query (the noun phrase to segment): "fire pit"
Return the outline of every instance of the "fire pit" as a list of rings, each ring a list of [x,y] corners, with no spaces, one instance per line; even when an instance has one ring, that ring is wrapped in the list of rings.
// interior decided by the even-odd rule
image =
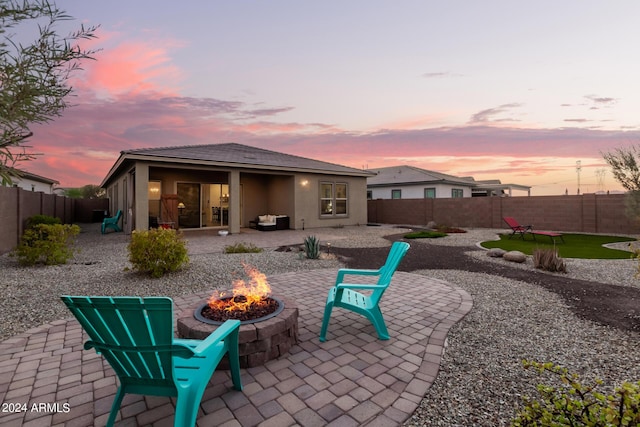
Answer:
[[[261,304],[252,310],[236,311],[223,308],[212,307],[210,302],[201,304],[194,312],[194,317],[201,322],[213,325],[220,325],[229,319],[236,319],[241,321],[241,324],[250,324],[260,322],[277,316],[284,310],[284,302],[278,298],[272,297],[266,297],[261,300]],[[244,302],[243,296],[225,298],[221,300],[221,307],[227,307],[232,304],[230,300],[233,299],[235,303]]]
[[[240,319],[239,347],[240,361],[242,367],[255,367],[286,354],[298,340],[298,308],[294,302],[281,297],[270,296],[271,290],[264,274],[245,264],[245,271],[251,279],[249,285],[240,280],[234,282],[233,291],[215,292],[207,301],[188,308],[178,315],[177,324],[179,337],[191,339],[204,339],[227,319]]]

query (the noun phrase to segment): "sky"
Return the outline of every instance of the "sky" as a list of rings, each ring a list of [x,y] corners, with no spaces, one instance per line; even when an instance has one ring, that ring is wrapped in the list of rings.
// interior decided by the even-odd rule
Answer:
[[[21,168],[59,181],[62,188],[101,183],[122,150],[141,148],[234,142],[362,169],[408,165],[458,176],[531,186],[531,195],[573,194],[621,190],[601,154],[640,143],[640,63],[638,54],[640,3],[635,0],[606,1],[580,0],[522,2],[490,0],[392,1],[365,0],[341,1],[205,1],[171,2],[163,0],[111,1],[60,0],[55,3],[75,19],[58,27],[63,35],[83,25],[99,25],[98,38],[81,46],[99,50],[70,81],[74,89],[70,108],[52,122],[31,127],[35,135],[27,143],[41,155]]]

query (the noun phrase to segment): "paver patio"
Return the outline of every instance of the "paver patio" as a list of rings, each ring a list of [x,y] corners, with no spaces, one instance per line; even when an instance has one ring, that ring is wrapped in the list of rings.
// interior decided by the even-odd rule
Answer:
[[[296,301],[299,307],[299,342],[286,357],[270,361],[264,366],[242,370],[243,392],[231,389],[227,371],[217,370],[201,402],[198,420],[199,426],[398,426],[411,415],[436,377],[448,330],[471,310],[473,300],[466,292],[442,281],[411,273],[397,272],[380,305],[392,338],[386,342],[378,340],[373,327],[365,318],[341,309],[334,310],[325,343],[320,343],[318,337],[327,291],[335,279],[335,268],[282,274],[268,278],[275,296],[283,295]],[[0,396],[2,403],[0,424],[4,426],[84,426],[105,424],[117,387],[115,374],[101,356],[81,348],[87,338],[73,317],[38,327],[0,343]],[[126,395],[116,425],[173,426],[174,402],[168,398]],[[209,297],[208,292],[174,299],[176,313]]]

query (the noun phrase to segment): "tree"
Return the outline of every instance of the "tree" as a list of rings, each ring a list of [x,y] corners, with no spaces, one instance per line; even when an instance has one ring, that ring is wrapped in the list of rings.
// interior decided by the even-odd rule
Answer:
[[[63,110],[69,106],[65,99],[73,91],[68,81],[72,74],[80,69],[80,60],[93,59],[94,50],[84,50],[77,44],[80,40],[94,38],[97,27],[85,27],[81,24],[80,29],[63,38],[54,31],[57,24],[74,19],[47,0],[0,0],[0,180],[3,185],[11,184],[12,178],[20,175],[15,167],[17,163],[33,159],[37,155],[24,143],[34,134],[30,129],[31,124],[46,123],[61,115]],[[9,32],[19,30],[22,37],[31,30],[39,34],[34,40],[25,45],[17,41],[16,34]]]
[[[70,188],[64,191],[64,196],[71,198],[79,198],[87,199],[106,198],[106,191],[102,187],[95,185],[90,184],[79,188]]]
[[[629,146],[631,147],[617,148],[610,152],[603,153],[604,160],[610,165],[615,179],[626,189],[630,191],[640,191],[640,168],[638,164],[638,159],[640,159],[640,147],[636,146]]]
[[[610,152],[603,153],[603,158],[611,166],[614,177],[628,192],[625,201],[626,213],[628,217],[640,220],[640,169],[638,159],[640,159],[640,147],[636,146],[629,146],[631,147],[618,148]]]
[[[88,199],[102,198],[106,197],[106,193],[105,189],[99,186],[95,185],[86,185],[81,188],[82,196],[83,198]]]

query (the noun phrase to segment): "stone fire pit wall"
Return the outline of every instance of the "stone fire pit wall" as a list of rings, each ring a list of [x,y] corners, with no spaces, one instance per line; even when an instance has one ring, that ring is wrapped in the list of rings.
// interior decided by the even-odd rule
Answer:
[[[248,324],[241,324],[239,335],[239,346],[240,364],[242,368],[261,366],[268,361],[287,354],[293,345],[298,342],[298,308],[295,302],[285,298],[278,297],[284,304],[284,309],[278,316],[259,322]],[[178,315],[177,322],[178,337],[188,339],[206,339],[218,326],[204,323],[194,318],[194,312],[203,302],[199,303],[186,309]],[[224,368],[229,364],[224,358],[220,366]]]

